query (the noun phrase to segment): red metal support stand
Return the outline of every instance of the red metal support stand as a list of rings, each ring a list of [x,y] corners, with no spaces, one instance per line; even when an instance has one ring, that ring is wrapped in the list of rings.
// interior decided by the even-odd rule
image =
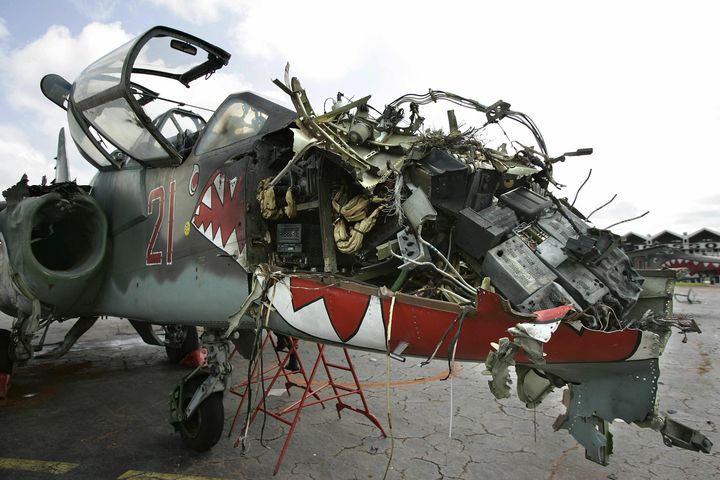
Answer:
[[[232,423],[229,435],[231,435],[244,404],[253,386],[260,382],[264,387],[256,405],[249,412],[251,425],[260,412],[290,427],[273,472],[274,476],[278,472],[302,413],[305,408],[317,405],[324,407],[326,402],[334,402],[339,419],[344,408],[364,415],[379,429],[383,436],[387,436],[377,417],[371,413],[353,364],[347,349],[343,348],[345,364],[329,362],[326,357],[324,344],[317,344],[318,354],[313,364],[311,372],[308,376],[297,348],[298,340],[291,337],[288,352],[277,352],[277,341],[268,333],[262,343],[260,355],[271,345],[276,359],[268,368],[258,373],[260,361],[255,363],[249,379],[231,388],[230,393],[240,396],[241,400]],[[267,403],[268,396],[273,387],[281,377],[285,380],[285,389],[290,397],[290,387],[299,387],[303,392],[300,399],[278,410],[272,410]],[[333,369],[351,373],[352,383],[338,383],[333,374]],[[343,398],[357,394],[363,407],[357,407],[344,402]],[[297,360],[298,371],[288,371],[288,363],[293,354]],[[316,378],[322,364],[327,380],[318,382]],[[324,390],[333,393],[326,396],[319,395]],[[241,440],[239,437],[234,446],[239,446]]]

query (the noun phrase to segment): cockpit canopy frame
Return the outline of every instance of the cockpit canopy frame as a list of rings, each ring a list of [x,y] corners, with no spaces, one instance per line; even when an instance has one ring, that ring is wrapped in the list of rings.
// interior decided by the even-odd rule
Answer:
[[[71,134],[82,155],[99,170],[108,170],[120,168],[125,158],[131,157],[147,168],[182,164],[183,156],[169,140],[163,136],[158,127],[143,109],[143,105],[158,97],[155,92],[131,81],[132,74],[152,75],[176,80],[187,87],[194,80],[207,77],[229,63],[230,54],[220,48],[192,35],[165,26],[157,26],[106,55],[86,68],[75,81],[69,93],[68,116]],[[185,71],[175,72],[157,68],[138,67],[136,63],[139,55],[148,42],[160,38],[170,38],[170,48],[192,57],[205,52],[208,60],[198,63]],[[109,151],[108,143],[117,149],[114,155]]]

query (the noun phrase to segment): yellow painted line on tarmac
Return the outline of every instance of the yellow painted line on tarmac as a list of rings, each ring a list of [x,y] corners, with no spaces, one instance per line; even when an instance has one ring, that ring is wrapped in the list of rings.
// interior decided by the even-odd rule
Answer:
[[[0,470],[16,470],[48,473],[58,475],[66,474],[79,466],[79,464],[71,463],[21,459],[0,457]]]
[[[216,477],[211,477],[177,474],[171,474],[152,472],[148,472],[133,470],[127,471],[117,478],[117,480],[192,480],[223,480]]]

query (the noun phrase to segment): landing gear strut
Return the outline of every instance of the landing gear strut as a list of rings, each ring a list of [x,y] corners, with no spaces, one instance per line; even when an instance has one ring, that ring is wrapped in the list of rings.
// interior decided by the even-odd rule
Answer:
[[[167,354],[168,362],[173,364],[177,364],[188,354],[198,348],[199,344],[197,329],[195,326],[171,325],[157,325],[131,319],[128,320],[146,344],[152,345],[164,346]]]
[[[222,434],[224,422],[223,392],[215,392],[205,398],[188,417],[176,424],[176,428],[180,433],[183,443],[189,448],[199,452],[203,452],[208,450],[217,443]],[[186,381],[181,396],[181,405],[185,409],[189,406],[196,392],[202,389],[202,385],[208,376],[204,374],[200,374]]]
[[[207,353],[206,365],[196,369],[182,380],[171,395],[171,422],[180,433],[184,444],[188,447],[199,452],[207,451],[215,445],[221,436],[224,424],[223,395],[230,385],[232,366],[229,361],[230,349],[229,341],[224,337],[224,330],[206,330],[200,340]]]
[[[188,327],[169,325],[164,327],[165,333],[165,348],[168,362],[174,364],[180,363],[185,356],[199,347],[199,341],[196,327]]]

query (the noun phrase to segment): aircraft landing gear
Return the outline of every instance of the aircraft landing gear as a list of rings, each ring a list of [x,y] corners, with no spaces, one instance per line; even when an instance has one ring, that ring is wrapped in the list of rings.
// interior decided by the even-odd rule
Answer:
[[[168,362],[174,364],[180,363],[184,359],[186,355],[199,348],[199,342],[196,326],[170,325],[157,325],[131,319],[128,320],[146,344],[153,345],[164,346],[166,351]]]
[[[180,363],[185,356],[199,347],[199,341],[196,327],[187,327],[176,325],[169,325],[164,326],[165,334],[165,348],[168,362],[174,364]]]
[[[182,380],[171,395],[171,422],[180,433],[184,444],[195,451],[203,452],[208,450],[217,443],[222,434],[224,423],[223,397],[230,385],[232,366],[229,361],[230,349],[229,341],[224,337],[224,330],[206,330],[201,339],[202,346],[207,349],[207,364],[203,367],[199,367]]]
[[[198,405],[194,412],[175,426],[180,433],[183,443],[192,450],[203,452],[208,450],[217,443],[222,434],[224,421],[223,392],[215,392],[210,395]],[[203,383],[209,376],[201,374],[188,380],[184,385],[181,404],[183,408],[187,408],[196,392],[201,388]]]

